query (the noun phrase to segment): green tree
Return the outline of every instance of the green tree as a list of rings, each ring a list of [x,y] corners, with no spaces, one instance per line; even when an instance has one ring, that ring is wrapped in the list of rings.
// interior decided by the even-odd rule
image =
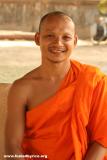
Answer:
[[[100,0],[99,5],[98,3],[98,8],[101,14],[105,14],[103,15],[107,14],[107,0]]]

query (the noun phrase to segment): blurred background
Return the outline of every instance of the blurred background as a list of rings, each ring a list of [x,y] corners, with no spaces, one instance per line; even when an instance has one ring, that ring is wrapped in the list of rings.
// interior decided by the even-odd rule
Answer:
[[[68,14],[74,20],[79,38],[78,44],[72,56],[72,58],[80,61],[84,63],[95,65],[101,68],[101,70],[107,73],[107,20],[106,22],[107,14],[107,0],[50,0],[0,0],[0,83],[11,83],[18,78],[19,78],[34,68],[40,65],[40,56],[41,56],[39,48],[34,42],[34,35],[38,30],[39,23],[42,16],[47,13],[51,11],[62,11]]]
[[[107,75],[107,0],[0,0],[0,160],[4,160],[3,156],[5,152],[4,151],[4,133],[5,123],[7,111],[7,100],[8,90],[11,85],[7,83],[11,83],[36,67],[41,64],[41,55],[39,47],[35,45],[34,39],[34,35],[38,30],[39,23],[42,16],[48,12],[53,11],[62,11],[68,14],[75,21],[77,33],[79,38],[77,46],[74,51],[71,57],[73,59],[75,59],[81,62],[97,66]]]

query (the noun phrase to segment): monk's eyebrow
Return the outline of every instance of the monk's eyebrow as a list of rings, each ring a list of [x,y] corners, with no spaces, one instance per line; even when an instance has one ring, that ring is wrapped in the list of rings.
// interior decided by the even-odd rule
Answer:
[[[53,34],[57,33],[55,32],[51,29],[47,29],[45,30],[48,34],[48,32]],[[70,34],[70,32],[66,32],[66,31],[62,34],[72,36],[73,34],[72,30]]]
[[[64,36],[68,36],[72,37],[74,33],[72,32],[70,33],[66,32],[65,31]]]
[[[54,33],[53,30],[54,29],[46,29],[40,32],[44,32],[49,33]]]
[[[73,36],[73,33],[64,33],[64,35],[69,36]]]
[[[53,33],[55,33],[51,30],[46,30],[46,32]]]

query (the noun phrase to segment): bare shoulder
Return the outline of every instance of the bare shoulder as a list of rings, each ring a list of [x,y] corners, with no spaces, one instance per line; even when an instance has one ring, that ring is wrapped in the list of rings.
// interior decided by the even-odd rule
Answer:
[[[16,110],[20,108],[20,110],[22,110],[24,111],[25,108],[28,104],[28,102],[31,96],[31,94],[36,86],[37,86],[37,81],[39,81],[35,79],[38,79],[38,73],[36,72],[38,72],[36,69],[32,71],[21,78],[15,81],[12,85],[9,91],[8,98],[8,105],[10,112],[12,109],[12,111],[16,109]],[[13,107],[16,106],[18,107]],[[21,111],[19,111],[21,112],[23,111]]]
[[[21,78],[26,80],[27,79],[31,80],[35,79],[35,80],[39,78],[40,76],[40,67],[42,66],[40,66],[36,68],[26,74]]]
[[[39,67],[35,69],[25,75],[19,79],[15,80],[10,89],[10,92],[13,92],[13,95],[15,93],[16,94],[20,93],[20,95],[23,94],[21,95],[25,94],[23,95],[29,94],[27,93],[31,90],[30,89],[35,82],[35,85],[39,78]]]
[[[27,85],[27,84],[30,84],[35,78],[35,80],[39,78],[39,73],[40,67],[36,68],[33,70],[29,72],[19,79],[16,80],[13,84],[16,86],[23,86],[23,87]],[[28,82],[29,82],[30,83],[28,83]]]

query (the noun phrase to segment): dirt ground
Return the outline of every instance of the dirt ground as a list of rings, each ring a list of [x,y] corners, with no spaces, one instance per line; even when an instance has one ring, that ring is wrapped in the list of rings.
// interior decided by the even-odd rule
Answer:
[[[35,45],[34,41],[30,41],[18,40],[16,41],[0,40],[0,83],[11,83],[15,80],[19,78],[31,70],[41,64],[40,58],[41,56],[39,48]],[[100,67],[103,72],[107,73],[107,43],[102,44],[98,45],[94,45],[89,41],[85,41],[79,40],[78,43],[78,45],[74,51],[71,57],[73,59],[75,59],[83,63],[85,63],[98,66],[99,67]]]

